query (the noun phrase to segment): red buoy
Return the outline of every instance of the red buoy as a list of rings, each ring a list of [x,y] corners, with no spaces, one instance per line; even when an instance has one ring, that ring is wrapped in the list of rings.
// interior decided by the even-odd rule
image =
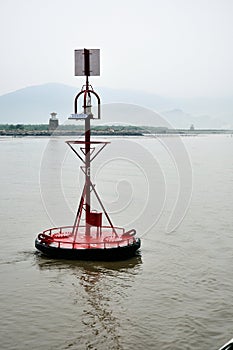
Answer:
[[[89,83],[88,77],[91,75],[99,75],[99,50],[75,50],[75,75],[86,75],[86,83],[75,98],[75,103],[74,112],[69,119],[78,120],[84,120],[85,124],[85,137],[84,141],[65,141],[83,163],[81,167],[85,177],[85,181],[78,208],[73,225],[55,228],[51,228],[44,231],[37,236],[35,243],[36,248],[45,255],[55,258],[73,259],[82,260],[117,260],[126,259],[134,255],[139,248],[141,243],[139,238],[137,238],[135,228],[127,231],[123,228],[114,226],[91,180],[91,163],[109,142],[91,140],[91,128],[90,123],[91,119],[100,119],[100,98]],[[91,97],[96,98],[98,106],[97,118],[92,113]],[[96,198],[101,211],[94,210],[91,205],[91,197],[93,194]],[[80,98],[83,98],[83,113],[78,113],[77,103]],[[103,218],[104,216],[108,224],[103,226]],[[84,218],[84,225],[82,222]]]

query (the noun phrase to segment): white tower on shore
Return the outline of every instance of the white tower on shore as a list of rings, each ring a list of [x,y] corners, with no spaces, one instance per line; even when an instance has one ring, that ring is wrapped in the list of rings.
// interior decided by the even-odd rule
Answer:
[[[54,131],[59,125],[59,121],[57,117],[56,118],[57,114],[58,113],[53,112],[49,114],[51,115],[49,116],[51,116],[49,120],[49,131]]]

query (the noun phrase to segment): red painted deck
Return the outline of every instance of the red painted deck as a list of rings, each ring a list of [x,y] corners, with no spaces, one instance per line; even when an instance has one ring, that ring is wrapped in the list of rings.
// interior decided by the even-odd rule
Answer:
[[[65,226],[67,227],[53,228],[45,231],[37,237],[50,246],[53,247],[71,249],[108,249],[127,246],[134,243],[136,240],[134,236],[134,230],[127,232],[122,228],[114,227],[114,232],[112,227],[102,227],[98,229],[95,227],[91,227],[91,232],[90,236],[85,236],[85,226],[78,226],[78,232],[76,232],[76,229],[71,226]]]

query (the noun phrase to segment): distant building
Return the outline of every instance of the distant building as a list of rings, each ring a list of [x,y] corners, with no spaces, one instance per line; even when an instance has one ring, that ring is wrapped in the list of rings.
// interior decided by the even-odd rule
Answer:
[[[192,131],[196,130],[195,129],[194,125],[192,124],[191,123],[190,130]]]
[[[51,116],[49,120],[49,131],[53,131],[56,130],[59,125],[59,121],[57,117],[56,118],[57,114],[58,113],[53,112],[49,114],[51,115]]]

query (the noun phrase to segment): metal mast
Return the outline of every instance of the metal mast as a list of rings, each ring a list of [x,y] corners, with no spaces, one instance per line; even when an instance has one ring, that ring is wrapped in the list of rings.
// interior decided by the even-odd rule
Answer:
[[[88,115],[87,116],[85,120],[85,172],[86,194],[86,229],[86,236],[90,236],[90,223],[91,201],[91,196],[90,191],[91,193],[90,184],[90,140],[91,132],[90,128],[91,128],[90,124],[91,112],[91,97],[89,91],[88,93],[89,87],[89,83],[88,78],[90,75],[90,54],[89,50],[85,49],[84,50],[84,66],[86,78],[86,93],[84,99],[84,114]]]
[[[75,100],[75,104],[74,108],[75,114],[72,115],[70,119],[78,119],[76,120],[84,119],[85,123],[85,137],[84,148],[81,149],[84,154],[84,159],[81,158],[84,164],[85,183],[83,194],[80,204],[80,212],[78,211],[75,221],[74,227],[78,224],[79,218],[79,213],[81,217],[81,212],[84,207],[85,211],[85,216],[86,236],[90,238],[90,231],[91,229],[93,216],[91,210],[91,192],[92,188],[91,177],[91,169],[90,165],[91,161],[91,124],[90,126],[91,119],[96,119],[92,113],[91,94],[97,99],[98,107],[98,114],[97,119],[101,118],[100,117],[100,98],[89,83],[89,76],[100,75],[100,64],[99,60],[100,54],[99,49],[85,49],[81,50],[75,50],[75,76],[86,76],[86,83],[83,87],[80,93],[76,96]],[[83,113],[79,114],[78,113],[77,101],[83,93]],[[79,157],[81,157],[75,152]],[[73,147],[71,147],[74,151]]]

